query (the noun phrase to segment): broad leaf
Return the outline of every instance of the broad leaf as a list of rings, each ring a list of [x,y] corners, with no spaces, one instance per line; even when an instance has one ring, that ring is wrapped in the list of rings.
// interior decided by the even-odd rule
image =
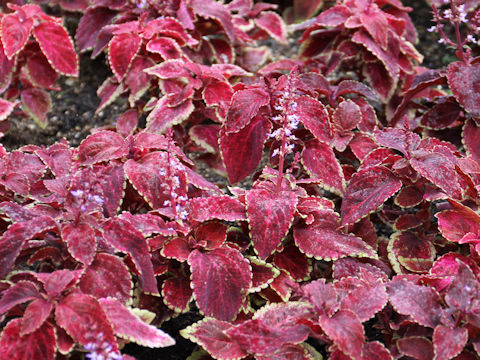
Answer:
[[[447,68],[447,77],[450,88],[453,94],[461,105],[474,117],[478,117],[480,114],[480,89],[479,85],[480,81],[480,64],[478,63],[472,64],[461,61],[457,61],[450,64]]]

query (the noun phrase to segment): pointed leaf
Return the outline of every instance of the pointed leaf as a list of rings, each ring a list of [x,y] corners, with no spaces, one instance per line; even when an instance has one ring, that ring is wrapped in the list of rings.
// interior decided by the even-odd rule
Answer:
[[[140,281],[143,291],[155,295],[159,295],[159,294],[148,247],[147,242],[142,233],[133,227],[128,221],[117,218],[113,218],[108,221],[104,229],[104,237],[107,242],[120,251],[129,254],[139,271],[140,275]]]
[[[102,298],[99,301],[109,320],[113,327],[114,332],[116,336],[136,343],[142,346],[149,347],[167,347],[175,344],[175,340],[161,330],[153,326],[147,324],[135,315],[134,315],[130,309],[114,298]]]
[[[0,99],[0,121],[2,121],[8,118],[8,117],[12,112],[17,105],[18,103],[17,101],[13,102],[10,102],[3,99]],[[1,48],[0,50],[1,52]]]
[[[119,82],[123,79],[129,68],[134,58],[137,54],[141,46],[142,40],[138,34],[134,33],[122,33],[124,34],[115,35],[109,43],[109,47],[108,58],[111,69]]]
[[[202,312],[207,316],[212,316],[221,320],[231,321],[238,312],[251,285],[252,277],[251,269],[248,260],[245,259],[238,250],[227,248],[219,248],[205,253],[195,250],[191,253],[188,259],[192,274],[192,285],[197,305]]]
[[[320,102],[308,96],[299,96],[296,100],[298,112],[297,113],[300,118],[300,120],[308,130],[312,133],[315,138],[321,142],[328,144],[331,142],[333,136],[329,119],[328,113],[324,105]]]
[[[372,248],[359,237],[352,235],[343,233],[338,230],[339,224],[339,216],[334,212],[327,209],[318,210],[317,216],[319,216],[311,226],[299,226],[294,228],[294,236],[295,242],[299,249],[308,256],[318,259],[333,260],[348,256],[368,257],[375,258],[377,257],[376,251]]]
[[[103,253],[97,253],[93,261],[85,270],[78,284],[79,288],[86,294],[90,294],[96,298],[101,298],[112,297],[120,301],[125,304],[130,302],[133,285],[131,279],[131,275],[127,267],[120,258],[114,255]]]
[[[244,350],[226,334],[226,330],[232,328],[232,324],[212,318],[206,318],[180,331],[180,334],[184,337],[198,344],[208,351],[208,353],[215,357],[215,358],[227,360],[238,360],[248,355],[247,352]]]
[[[4,52],[8,59],[10,60],[23,49],[29,38],[35,21],[31,18],[27,18],[23,11],[6,15],[2,18],[1,25],[1,38]]]
[[[50,360],[55,360],[55,337],[53,325],[44,322],[43,326],[31,334],[20,336],[20,332],[22,319],[13,319],[5,326],[0,339],[0,350],[6,359],[27,360],[35,359]]]
[[[78,57],[75,51],[72,41],[64,27],[60,24],[48,21],[42,22],[33,29],[33,34],[38,42],[42,51],[48,60],[53,69],[57,72],[64,75],[77,77],[79,73]]]
[[[190,286],[190,280],[182,274],[167,279],[163,282],[162,289],[161,293],[162,293],[163,300],[168,307],[177,312],[185,312],[188,308],[188,306],[193,297],[192,290]]]
[[[296,194],[291,191],[282,191],[275,193],[266,189],[253,189],[247,192],[246,201],[247,214],[253,246],[260,258],[264,259],[270,255],[279,245],[288,232],[292,223],[294,214],[298,200]]]
[[[51,111],[52,106],[52,102],[50,96],[46,91],[36,88],[32,88],[21,91],[21,99],[24,110],[34,119],[37,124],[43,128],[45,128],[47,124],[47,113]]]
[[[45,322],[49,316],[53,308],[53,304],[49,301],[44,299],[36,299],[30,303],[24,313],[20,335],[23,336],[32,333],[41,327]]]
[[[201,222],[213,219],[216,219],[228,221],[233,221],[246,220],[246,213],[245,206],[238,200],[232,197],[226,196],[211,196],[207,198],[194,198],[189,201],[190,214],[191,218]]]
[[[342,225],[352,224],[373,212],[398,191],[402,185],[401,181],[397,179],[391,171],[382,166],[377,166],[359,171],[352,176],[348,185],[341,207]]]
[[[29,281],[20,281],[3,292],[0,301],[0,314],[3,314],[15,306],[22,303],[39,298],[40,298],[40,294],[35,284]]]
[[[230,133],[236,133],[245,128],[256,115],[261,107],[269,104],[270,100],[270,96],[266,91],[256,88],[238,91],[232,96],[231,104],[229,108],[225,125],[225,130],[227,135]]]
[[[158,101],[154,108],[147,117],[147,124],[146,129],[151,132],[163,133],[167,128],[181,123],[188,118],[195,108],[191,100],[192,99],[187,99],[177,106],[169,107],[168,98],[169,97],[165,96],[158,100]]]
[[[73,258],[87,266],[90,264],[93,259],[96,248],[96,243],[94,231],[88,223],[84,222],[77,223],[79,224],[67,223],[62,224],[61,229],[61,235],[67,246],[69,252]]]
[[[128,156],[128,147],[124,139],[118,134],[112,131],[100,131],[89,136],[84,140],[82,142],[78,148],[77,156],[79,161],[86,165],[90,165],[104,161],[112,160]]]
[[[480,114],[480,90],[479,86],[480,78],[480,63],[471,64],[473,63],[466,63],[462,61],[458,61],[450,64],[447,68],[447,75],[448,83],[452,92],[462,107],[474,117],[478,117]]]
[[[287,31],[286,26],[282,18],[276,13],[272,11],[265,11],[260,14],[255,20],[257,26],[265,31],[272,37],[283,44],[287,44]]]

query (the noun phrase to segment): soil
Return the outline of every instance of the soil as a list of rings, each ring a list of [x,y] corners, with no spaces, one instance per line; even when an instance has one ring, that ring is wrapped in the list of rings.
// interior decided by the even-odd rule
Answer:
[[[104,57],[91,60],[88,53],[82,55],[80,59],[80,74],[78,78],[62,78],[59,82],[61,92],[51,92],[53,103],[52,111],[48,116],[48,124],[45,129],[41,128],[30,119],[23,117],[19,113],[15,113],[10,117],[11,129],[0,141],[9,150],[13,150],[28,144],[44,145],[49,146],[64,137],[71,146],[77,147],[82,140],[88,136],[92,128],[111,126],[115,123],[115,119],[128,108],[125,99],[120,99],[99,113],[94,113],[100,101],[96,94],[96,90],[111,73]],[[431,10],[425,1],[413,0],[403,0],[404,5],[412,7],[414,11],[410,14],[419,34],[419,43],[415,46],[425,57],[423,66],[431,68],[442,68],[455,59],[453,51],[449,51],[437,43],[438,35],[424,31],[431,26]],[[193,310],[164,323],[162,329],[175,338],[178,344],[174,347],[159,349],[150,349],[141,347],[134,344],[128,344],[122,352],[132,355],[138,360],[154,360],[158,359],[185,360],[197,346],[179,335],[179,330],[201,319],[199,313]],[[371,326],[376,321],[372,321],[365,324],[367,337],[371,340],[382,340],[382,335]],[[311,344],[325,355],[325,346],[313,339]],[[211,174],[205,174],[208,179],[216,178]]]

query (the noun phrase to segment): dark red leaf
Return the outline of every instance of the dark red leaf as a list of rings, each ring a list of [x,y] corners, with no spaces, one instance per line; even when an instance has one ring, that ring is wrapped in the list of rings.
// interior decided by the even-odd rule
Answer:
[[[407,336],[409,337],[404,337],[397,340],[396,344],[399,352],[404,355],[413,357],[414,359],[423,360],[430,360],[434,358],[434,354],[433,345],[431,341],[424,337],[416,336]]]
[[[265,11],[260,14],[255,20],[257,26],[265,31],[272,37],[276,40],[284,44],[288,43],[287,42],[287,31],[286,26],[283,20],[277,13],[270,11]]]
[[[442,325],[438,325],[435,329],[433,335],[433,343],[434,347],[435,359],[442,360],[451,359],[457,355],[462,351],[468,340],[468,332],[467,328],[456,328],[452,329],[446,326]]]
[[[479,86],[480,78],[480,63],[471,64],[473,63],[466,63],[462,61],[458,61],[450,64],[447,68],[447,75],[448,83],[452,92],[462,107],[474,117],[478,117],[480,114],[480,90]]]
[[[88,223],[82,222],[76,224],[70,223],[64,223],[61,227],[61,235],[63,240],[66,244],[69,252],[73,258],[87,266],[90,264],[93,259],[96,248],[96,243],[94,231]]]
[[[398,232],[390,236],[390,241],[388,249],[391,254],[388,255],[395,258],[405,268],[412,272],[427,272],[431,267],[436,254],[435,248],[430,240],[417,235],[411,232]]]
[[[352,176],[348,185],[341,207],[342,225],[352,224],[373,212],[382,205],[385,201],[396,193],[400,189],[402,185],[401,181],[397,179],[391,171],[382,166],[377,166],[359,171]]]
[[[270,100],[270,96],[266,91],[256,88],[251,89],[237,91],[233,96],[229,108],[225,125],[225,131],[228,136],[231,133],[237,133],[246,127],[258,113],[260,108],[269,104]]]
[[[191,218],[201,222],[213,219],[217,219],[221,220],[230,221],[246,220],[246,213],[245,206],[238,200],[232,197],[226,196],[211,196],[207,198],[195,198],[190,200],[188,204]]]
[[[328,114],[328,113],[324,105],[320,102],[308,96],[301,96],[294,100],[297,103],[298,115],[301,121],[304,125],[315,137],[318,141],[328,144],[331,142],[333,136]]]
[[[51,111],[52,106],[52,102],[49,94],[45,91],[41,89],[35,88],[32,88],[21,91],[21,99],[23,108],[28,114],[30,116],[44,129],[47,125],[47,113]]]
[[[252,281],[252,275],[250,266],[248,262],[237,249],[219,248],[205,253],[195,250],[191,253],[188,259],[192,274],[192,286],[197,305],[202,312],[207,316],[212,316],[221,320],[231,321],[239,311]]]
[[[24,281],[22,280],[12,286],[6,290],[2,292],[2,297],[0,301],[0,314],[4,314],[10,309],[19,304],[35,299],[40,298],[40,294],[35,284],[30,281]]]
[[[292,223],[294,214],[298,200],[296,194],[291,191],[280,191],[276,193],[266,189],[253,189],[247,192],[246,199],[247,216],[249,224],[252,241],[255,250],[261,259],[268,257],[279,245],[281,241],[287,234]]]
[[[193,297],[192,290],[190,286],[190,280],[182,274],[166,279],[163,283],[161,292],[163,300],[168,307],[177,312],[185,312],[188,308],[188,306]]]
[[[43,299],[36,299],[29,304],[24,313],[20,335],[23,336],[32,333],[40,328],[45,322],[49,316],[53,308],[53,303],[47,300]]]

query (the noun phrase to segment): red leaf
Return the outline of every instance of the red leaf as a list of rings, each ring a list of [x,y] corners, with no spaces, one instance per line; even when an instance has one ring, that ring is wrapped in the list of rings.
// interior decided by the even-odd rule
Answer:
[[[267,287],[280,273],[278,270],[269,263],[267,263],[255,257],[249,257],[251,267],[252,271],[252,286],[249,292],[258,292]]]
[[[79,73],[78,58],[74,48],[73,43],[64,27],[60,24],[48,21],[42,22],[33,29],[33,34],[38,42],[42,51],[55,71],[61,74],[69,76],[78,76]]]
[[[62,224],[61,231],[61,235],[67,246],[69,252],[73,258],[87,266],[90,264],[93,259],[96,248],[96,243],[94,231],[88,223],[84,222],[80,222],[76,224],[68,223]]]
[[[143,71],[155,64],[152,59],[142,56],[136,56],[133,60],[127,73],[124,80],[125,85],[130,92],[129,99],[129,103],[131,107],[135,107],[135,102],[143,96],[150,86],[152,77],[150,75]],[[118,125],[118,119],[117,122]]]
[[[254,318],[226,331],[229,336],[244,349],[253,354],[266,356],[272,355],[277,351],[279,347],[285,344],[295,344],[306,340],[310,332],[309,327],[298,323],[299,319],[304,318],[308,312],[308,305],[304,303],[294,302],[290,302],[287,304],[273,304],[265,306],[256,312]]]
[[[112,346],[113,350],[117,350],[117,345],[112,327],[100,304],[96,299],[89,295],[83,294],[79,292],[72,292],[64,298],[60,300],[56,306],[55,313],[56,323],[60,326],[77,342],[84,346],[93,341],[98,340],[100,334],[102,334],[103,338],[108,344]]]
[[[397,340],[396,344],[399,352],[404,355],[413,357],[414,359],[423,360],[430,360],[434,358],[434,352],[432,342],[426,338],[418,336],[407,336],[409,337],[404,337]]]
[[[192,99],[187,99],[177,106],[170,107],[169,105],[168,95],[160,98],[154,108],[147,117],[147,124],[146,129],[151,132],[163,133],[165,129],[181,123],[188,118],[195,108],[191,100]]]
[[[45,57],[40,53],[33,56],[29,56],[27,60],[26,69],[28,76],[29,80],[37,87],[52,90],[61,90],[55,84],[56,80],[58,79],[58,75],[55,71],[50,65]]]
[[[17,106],[18,102],[17,101],[13,102],[10,102],[3,99],[0,99],[0,121],[6,120],[8,116],[12,113],[13,109]],[[1,52],[1,48],[0,50]]]
[[[131,298],[131,294],[133,286],[131,279],[131,275],[127,267],[119,257],[104,253],[97,253],[93,261],[85,270],[78,284],[79,288],[86,294],[90,294],[96,298],[101,298],[112,297],[124,303],[128,303]]]
[[[252,277],[251,269],[249,263],[241,254],[238,250],[227,248],[219,248],[205,253],[195,250],[191,253],[188,259],[192,274],[192,283],[194,295],[199,309],[207,316],[212,316],[221,320],[231,321],[238,312],[251,285]]]
[[[314,140],[306,141],[302,156],[302,164],[312,178],[321,180],[319,185],[327,190],[339,195],[342,196],[345,190],[345,181],[342,169],[331,147],[325,143]]]
[[[406,280],[395,278],[387,284],[387,290],[390,302],[397,312],[404,315],[411,315],[414,321],[423,326],[433,328],[440,323],[440,319],[442,315],[443,310],[441,305],[442,301],[439,295],[433,288],[424,286],[416,285]]]
[[[363,347],[363,355],[362,353],[363,359],[361,360],[390,360],[392,359],[392,355],[391,355],[389,350],[387,350],[383,344],[377,341],[373,341],[371,342],[365,343]]]
[[[311,265],[308,259],[299,250],[295,245],[291,244],[284,246],[284,249],[279,253],[277,252],[274,256],[273,263],[280,269],[282,269],[288,273],[293,279],[297,281],[301,281],[305,280],[309,277],[311,270]]]
[[[148,247],[147,242],[142,233],[131,225],[128,221],[118,218],[113,218],[108,221],[104,229],[104,237],[107,242],[120,251],[129,254],[139,271],[140,275],[140,282],[144,292],[155,295],[159,295],[159,294]]]
[[[25,242],[46,231],[55,229],[57,224],[48,216],[38,216],[29,221],[23,222],[18,222],[11,225],[3,234],[0,240],[0,278],[4,278],[8,273],[19,253],[21,248]]]
[[[465,110],[471,113],[472,117],[478,117],[480,114],[480,89],[479,85],[480,81],[480,64],[478,63],[473,64],[469,63],[468,64],[462,61],[458,61],[450,64],[447,68],[447,77],[450,88],[453,94]]]
[[[163,298],[164,303],[170,308],[177,312],[185,312],[188,308],[188,306],[193,297],[192,290],[190,286],[190,280],[181,274],[167,279],[163,282],[161,293]]]
[[[334,212],[327,209],[323,209],[318,211],[315,222],[309,226],[299,226],[294,228],[294,236],[295,242],[299,249],[308,256],[318,259],[333,260],[343,257],[350,256],[368,257],[377,258],[376,252],[366,243],[360,238],[353,235],[343,233],[338,230],[339,224],[339,216]]]
[[[146,50],[153,53],[157,53],[161,55],[164,60],[178,59],[182,57],[183,53],[180,47],[176,41],[168,37],[156,37],[148,42],[146,46]]]
[[[211,196],[207,198],[194,198],[189,201],[188,205],[190,209],[190,214],[191,218],[201,222],[213,219],[216,219],[228,221],[233,221],[246,220],[246,213],[245,206],[238,200],[232,197],[226,196]]]
[[[6,15],[2,18],[1,27],[1,38],[4,52],[8,59],[10,60],[23,49],[27,42],[34,24],[34,19],[27,17],[23,11],[18,11],[14,13]]]
[[[222,223],[218,222],[205,222],[196,227],[194,231],[194,237],[195,241],[194,244],[195,248],[201,247],[207,250],[212,250],[221,247],[225,241],[227,236],[227,232],[228,226]]]
[[[55,338],[54,329],[52,325],[48,323],[44,323],[42,327],[30,334],[21,336],[20,333],[22,319],[13,319],[7,324],[2,333],[0,340],[0,351],[5,358],[19,360],[28,360],[35,359],[54,360],[55,356]]]
[[[161,330],[142,321],[138,316],[134,315],[130,309],[117,300],[112,298],[104,298],[99,300],[100,304],[113,327],[115,335],[126,340],[132,341],[142,346],[149,347],[167,347],[175,344],[175,340]]]
[[[228,133],[223,129],[221,130],[219,143],[222,157],[224,161],[230,183],[233,184],[242,180],[253,172],[260,163],[263,153],[264,144],[267,138],[267,134],[272,125],[269,122],[260,118],[256,118],[237,132],[233,133]]]
[[[435,359],[440,360],[447,360],[451,359],[460,353],[466,344],[468,340],[468,332],[467,328],[456,328],[452,329],[446,326],[442,325],[438,325],[435,329],[433,335],[433,343],[434,347]]]
[[[402,185],[401,181],[397,179],[391,171],[381,165],[359,171],[352,176],[348,185],[341,207],[342,225],[352,224],[373,212],[382,205],[385,201],[396,193],[400,189]]]
[[[34,119],[37,124],[43,128],[45,128],[47,124],[47,113],[51,111],[52,106],[52,102],[49,94],[43,90],[36,88],[32,88],[21,91],[21,99],[24,110]]]
[[[221,3],[218,3],[212,0],[192,0],[190,5],[193,9],[196,14],[207,19],[213,19],[222,27],[229,39],[233,42],[235,41],[235,34],[234,27],[231,14],[227,9],[225,5]]]
[[[22,280],[12,286],[6,290],[2,292],[2,297],[0,301],[0,314],[4,314],[10,309],[19,304],[35,299],[40,298],[40,294],[35,284],[29,281],[24,281]]]
[[[433,129],[440,130],[448,128],[451,125],[458,119],[461,114],[462,109],[458,104],[453,97],[443,99],[439,99],[438,103],[436,104],[421,117],[420,124],[428,128]]]
[[[216,358],[227,360],[237,360],[246,356],[247,352],[244,350],[226,334],[226,330],[230,329],[233,325],[229,323],[211,318],[206,318],[180,331],[180,334],[184,337],[202,346],[210,354]]]
[[[320,315],[319,324],[328,337],[330,338],[343,353],[350,356],[354,359],[362,359],[361,355],[364,341],[364,329],[359,319],[355,314],[348,310],[340,310],[331,317],[324,315]]]
[[[49,316],[53,308],[53,304],[49,301],[44,299],[36,299],[29,304],[24,313],[20,335],[22,336],[30,334],[40,328],[45,322]]]
[[[283,20],[277,13],[270,11],[263,11],[255,20],[257,26],[268,33],[272,37],[283,44],[287,44],[287,31],[286,26]]]
[[[429,239],[423,238],[411,232],[398,232],[390,236],[390,242],[387,250],[390,252],[389,256],[395,256],[399,263],[411,272],[427,272],[431,267],[436,254],[435,248]]]
[[[282,191],[275,193],[266,189],[252,189],[246,193],[246,200],[247,216],[249,224],[252,241],[255,250],[261,259],[268,257],[279,245],[288,232],[291,225],[298,200],[296,194],[291,191]]]
[[[462,133],[463,141],[466,150],[468,154],[472,156],[475,161],[480,164],[480,128],[473,119],[469,119],[465,122]]]
[[[183,262],[187,260],[189,255],[190,255],[191,249],[186,238],[182,237],[174,237],[166,243],[163,247],[161,253],[164,257],[168,258],[172,258],[177,260]]]
[[[269,94],[264,90],[257,88],[237,91],[232,97],[225,124],[225,131],[228,136],[231,133],[237,133],[246,127],[258,113],[261,107],[269,104],[270,100]]]
[[[297,104],[297,114],[304,125],[313,135],[319,141],[327,144],[331,143],[333,135],[329,119],[328,113],[324,105],[320,102],[308,96],[300,96],[295,101]]]
[[[446,292],[445,297],[445,302],[452,308],[458,309],[465,313],[472,313],[476,310],[471,309],[477,307],[471,304],[478,301],[478,295],[480,292],[480,283],[470,268],[462,261],[456,260],[458,264],[458,270]]]
[[[82,52],[94,47],[98,36],[102,28],[110,23],[117,13],[106,7],[98,6],[100,7],[89,7],[84,13],[79,22],[75,38],[78,49]]]
[[[107,161],[125,157],[128,155],[128,146],[122,136],[112,131],[103,130],[89,136],[81,143],[77,150],[77,156],[79,161],[86,165],[90,165],[104,161]]]
[[[138,34],[134,33],[126,33],[114,36],[109,43],[109,48],[108,57],[110,66],[114,74],[119,82],[123,79],[129,68],[134,58],[137,54],[141,46],[142,40]]]

